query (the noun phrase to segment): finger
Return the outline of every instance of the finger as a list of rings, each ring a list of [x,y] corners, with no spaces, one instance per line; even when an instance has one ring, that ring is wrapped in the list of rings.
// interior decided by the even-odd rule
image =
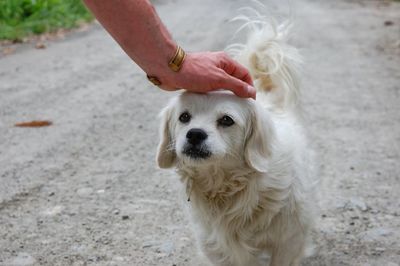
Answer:
[[[253,85],[252,79],[250,74],[248,70],[243,66],[228,56],[229,55],[224,54],[222,57],[221,65],[221,69],[223,69],[226,73],[243,81],[249,84],[249,85]]]
[[[251,98],[256,99],[256,89],[247,83],[232,76],[225,74],[218,82],[218,84],[216,84],[216,88],[224,88],[231,91],[239,97],[244,98]]]

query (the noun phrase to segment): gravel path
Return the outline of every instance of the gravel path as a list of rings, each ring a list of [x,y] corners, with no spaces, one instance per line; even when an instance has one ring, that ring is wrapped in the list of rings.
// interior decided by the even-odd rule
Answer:
[[[173,171],[157,170],[154,160],[158,139],[158,111],[174,93],[161,92],[146,81],[143,74],[99,26],[93,26],[88,32],[69,35],[65,40],[47,43],[47,49],[20,48],[16,53],[0,58],[0,265],[206,265],[198,255],[184,208],[187,203],[179,197],[179,180]],[[317,253],[301,265],[384,265],[393,266],[400,265],[400,166],[400,4],[381,1],[332,1],[300,0],[293,3],[296,25],[293,43],[301,49],[306,61],[304,72],[304,99],[311,135],[320,159],[322,182],[320,226],[316,234]],[[235,27],[227,23],[247,1],[193,1],[155,1],[158,11],[180,44],[188,50],[220,50],[228,44]],[[38,119],[52,120],[54,125],[43,128],[15,128],[14,123]],[[271,1],[271,10],[285,13],[289,10],[286,1]]]

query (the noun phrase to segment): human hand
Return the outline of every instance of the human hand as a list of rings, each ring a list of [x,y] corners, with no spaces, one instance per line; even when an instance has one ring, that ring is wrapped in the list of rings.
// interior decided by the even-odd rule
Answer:
[[[168,91],[182,89],[193,92],[204,93],[215,90],[222,89],[230,90],[238,96],[244,98],[256,98],[256,89],[251,85],[253,85],[251,77],[247,69],[231,58],[224,52],[201,52],[199,53],[188,53],[179,72],[170,72],[163,80],[161,88]]]

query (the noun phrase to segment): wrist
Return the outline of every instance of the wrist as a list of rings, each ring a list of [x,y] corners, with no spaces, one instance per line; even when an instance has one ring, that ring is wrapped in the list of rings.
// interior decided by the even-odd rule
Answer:
[[[186,57],[185,51],[179,46],[175,45],[174,51],[172,56],[167,60],[163,60],[162,64],[157,68],[153,69],[152,72],[147,72],[147,77],[154,85],[159,86],[161,85],[163,88],[176,89],[177,85],[174,81],[176,80],[177,72],[179,72],[182,67]]]

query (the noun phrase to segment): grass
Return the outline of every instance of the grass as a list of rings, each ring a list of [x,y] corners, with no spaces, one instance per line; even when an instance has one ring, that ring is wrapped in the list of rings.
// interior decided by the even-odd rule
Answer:
[[[87,22],[93,19],[93,17],[87,10],[81,1],[82,0],[0,0],[0,40],[7,40],[20,41],[25,37],[34,34],[40,34],[46,32],[50,32],[60,28],[64,28],[69,29],[77,26],[83,22]]]

